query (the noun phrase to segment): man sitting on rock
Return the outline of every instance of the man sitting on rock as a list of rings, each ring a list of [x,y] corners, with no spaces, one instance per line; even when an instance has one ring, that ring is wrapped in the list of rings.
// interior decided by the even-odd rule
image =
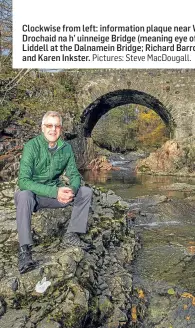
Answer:
[[[19,261],[19,270],[21,274],[27,272],[35,267],[35,261],[32,260],[31,247],[33,243],[31,232],[31,217],[33,212],[43,208],[63,208],[73,202],[73,208],[70,221],[65,235],[63,239],[63,243],[68,246],[77,246],[86,249],[89,245],[85,243],[80,239],[79,235],[86,232],[89,209],[92,195],[92,190],[88,187],[84,186],[80,186],[81,178],[75,163],[75,160],[71,146],[66,142],[60,138],[62,127],[62,119],[59,113],[54,111],[49,111],[43,116],[42,123],[42,134],[28,141],[24,147],[20,165],[18,184],[20,189],[15,193],[16,215],[19,244],[20,244]],[[64,172],[69,179],[69,186],[65,187],[59,178]]]

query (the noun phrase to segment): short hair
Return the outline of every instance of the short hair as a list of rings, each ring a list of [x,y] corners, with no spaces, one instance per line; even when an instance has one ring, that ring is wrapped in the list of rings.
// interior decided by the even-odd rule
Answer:
[[[60,123],[62,126],[62,117],[59,112],[53,111],[49,111],[47,112],[46,112],[42,119],[42,125],[43,125],[46,119],[51,116],[52,117],[58,117],[60,119]]]

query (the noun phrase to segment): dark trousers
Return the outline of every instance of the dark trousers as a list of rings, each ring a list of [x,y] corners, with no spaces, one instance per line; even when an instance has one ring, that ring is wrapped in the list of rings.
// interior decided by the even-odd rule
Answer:
[[[67,230],[69,232],[86,233],[88,216],[90,204],[91,203],[92,191],[89,187],[82,186],[78,191],[74,199],[74,201],[66,204],[60,203],[57,199],[53,198],[43,197],[36,195],[32,192],[27,190],[21,191],[17,191],[15,194],[16,216],[17,223],[18,237],[19,242],[20,246],[27,244],[33,244],[31,230],[31,221],[32,213],[36,210],[47,208],[64,208],[69,205],[73,203],[73,208],[70,221]]]

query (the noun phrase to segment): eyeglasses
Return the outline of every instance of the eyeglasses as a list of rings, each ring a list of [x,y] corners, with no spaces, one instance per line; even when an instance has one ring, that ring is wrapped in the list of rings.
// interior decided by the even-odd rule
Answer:
[[[52,129],[54,126],[54,128],[59,129],[61,128],[61,125],[49,124],[43,124],[47,127],[45,128]]]

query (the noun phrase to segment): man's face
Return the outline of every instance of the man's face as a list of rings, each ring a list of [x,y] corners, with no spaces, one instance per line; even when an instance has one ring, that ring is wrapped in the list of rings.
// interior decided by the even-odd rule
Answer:
[[[50,116],[48,116],[45,120],[43,125],[42,126],[42,131],[45,137],[48,141],[50,146],[54,146],[56,142],[60,136],[61,132],[61,126],[59,117],[55,116],[54,117]]]

